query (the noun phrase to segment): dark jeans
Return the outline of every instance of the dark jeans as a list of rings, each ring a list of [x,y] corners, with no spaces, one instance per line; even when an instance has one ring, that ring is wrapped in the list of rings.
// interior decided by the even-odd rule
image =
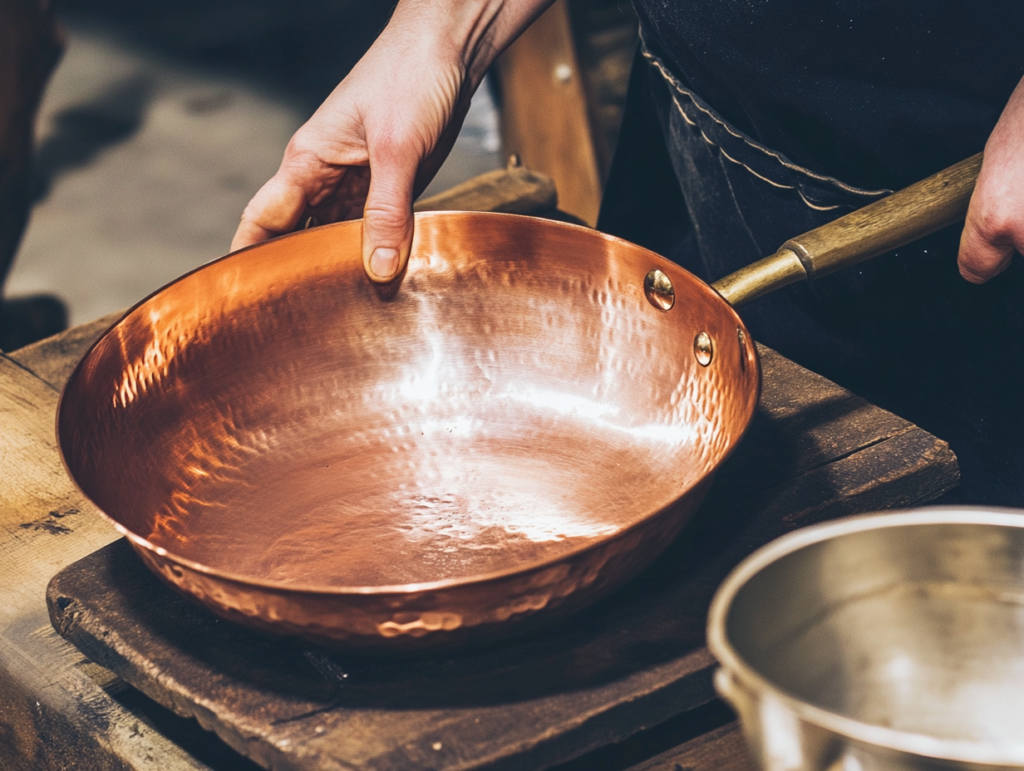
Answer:
[[[956,260],[959,225],[867,263],[804,285],[788,287],[740,309],[756,338],[790,358],[915,423],[950,443],[960,462],[963,482],[950,501],[1024,507],[1024,410],[1019,392],[1024,372],[1024,269],[1018,258],[1008,272],[982,287],[969,284],[958,275]],[[635,61],[626,113],[598,227],[660,252],[709,282],[774,252],[785,241],[887,194],[885,190],[861,190],[802,168],[738,132],[674,78],[657,55],[644,51]]]

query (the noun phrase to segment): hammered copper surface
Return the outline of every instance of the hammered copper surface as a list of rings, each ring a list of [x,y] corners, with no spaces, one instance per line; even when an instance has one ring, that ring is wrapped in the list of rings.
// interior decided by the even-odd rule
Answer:
[[[695,277],[647,250],[584,228],[514,215],[431,213],[419,215],[408,272],[394,299],[384,301],[362,272],[359,222],[341,223],[285,237],[230,255],[178,280],[134,308],[86,356],[64,390],[58,416],[59,441],[69,472],[85,494],[127,534],[155,572],[220,613],[264,629],[341,644],[415,646],[509,631],[517,620],[572,610],[614,588],[651,561],[681,529],[711,474],[744,432],[757,402],[759,378],[755,351],[735,312]],[[655,307],[645,297],[644,278],[655,267],[669,276],[678,298],[669,312]],[[707,368],[696,363],[692,341],[702,332],[714,339],[715,357]]]

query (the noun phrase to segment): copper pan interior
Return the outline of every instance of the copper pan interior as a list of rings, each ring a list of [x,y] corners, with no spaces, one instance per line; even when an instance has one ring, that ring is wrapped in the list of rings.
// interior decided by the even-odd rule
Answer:
[[[358,592],[472,581],[548,563],[614,536],[676,500],[716,467],[744,431],[757,402],[759,377],[754,347],[736,314],[708,286],[649,251],[584,228],[512,215],[433,213],[418,216],[410,268],[396,297],[384,302],[361,271],[359,222],[342,223],[295,234],[228,256],[187,275],[139,304],[100,341],[81,363],[61,398],[57,430],[66,465],[83,492],[143,547],[163,550],[180,563],[253,584],[309,591]],[[678,298],[670,311],[659,310],[644,297],[644,276],[655,266],[669,275]],[[710,366],[697,363],[693,340],[705,331],[715,346]]]

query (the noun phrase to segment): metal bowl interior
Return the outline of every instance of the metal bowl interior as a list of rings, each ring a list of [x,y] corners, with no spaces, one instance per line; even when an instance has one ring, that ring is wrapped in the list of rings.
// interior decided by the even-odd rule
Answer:
[[[712,609],[708,635],[715,654],[745,691],[755,695],[761,707],[748,713],[756,725],[747,726],[763,748],[798,743],[799,730],[783,737],[795,724],[768,718],[768,704],[782,704],[800,720],[866,746],[895,751],[881,767],[915,767],[895,762],[901,753],[960,762],[1021,767],[1024,757],[1024,514],[1004,511],[936,508],[897,514],[857,518],[806,529],[772,543],[743,563],[723,585]]]
[[[511,215],[436,213],[418,216],[412,258],[399,292],[385,301],[361,272],[359,222],[342,223],[295,234],[224,257],[176,281],[133,308],[84,358],[61,396],[57,436],[67,468],[81,490],[141,548],[202,573],[277,590],[371,593],[456,585],[549,564],[621,534],[674,502],[715,469],[745,430],[757,402],[759,378],[754,347],[737,316],[710,288],[652,252],[584,228]],[[676,307],[664,312],[645,298],[644,275],[658,267],[675,283]],[[714,341],[713,361],[705,367],[694,358],[694,339],[703,331]]]

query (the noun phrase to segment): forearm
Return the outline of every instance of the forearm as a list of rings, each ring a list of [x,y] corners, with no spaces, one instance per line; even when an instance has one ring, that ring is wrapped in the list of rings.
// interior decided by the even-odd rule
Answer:
[[[400,0],[382,37],[409,40],[424,40],[437,47],[437,55],[454,60],[465,74],[465,86],[471,94],[482,80],[488,68],[500,54],[554,0]]]

